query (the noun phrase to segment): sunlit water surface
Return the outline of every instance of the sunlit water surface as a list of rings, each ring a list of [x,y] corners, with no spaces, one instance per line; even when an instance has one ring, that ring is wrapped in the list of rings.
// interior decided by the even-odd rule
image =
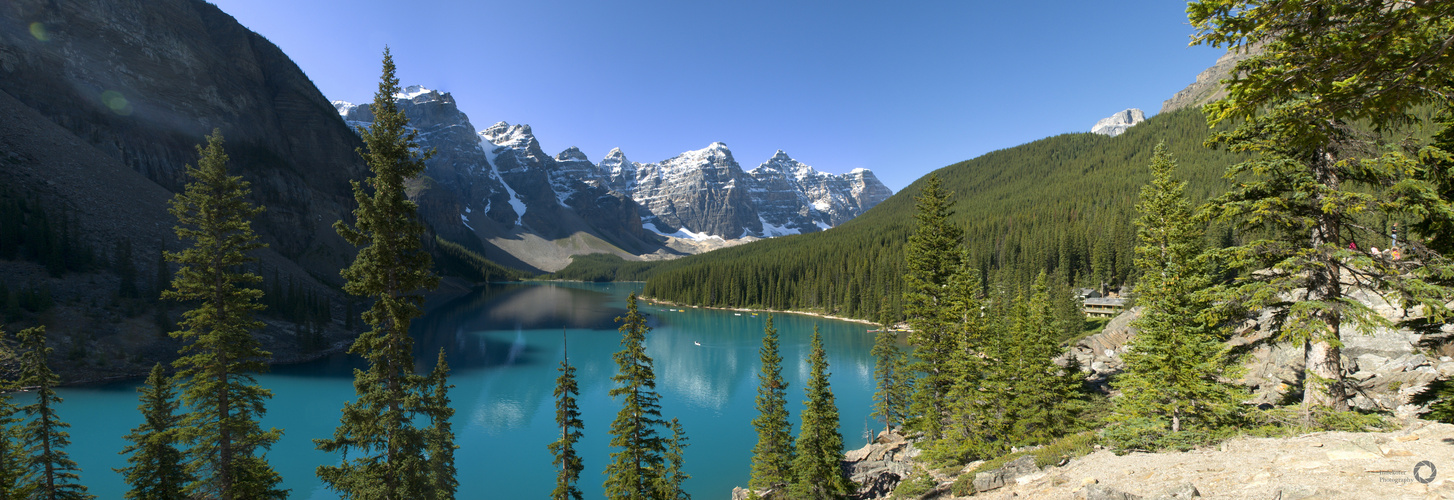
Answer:
[[[438,307],[414,324],[419,371],[431,369],[440,347],[446,351],[451,373],[460,498],[547,498],[557,474],[546,446],[559,435],[554,422],[553,389],[562,355],[567,349],[578,376],[585,435],[578,449],[586,461],[580,484],[587,498],[602,498],[603,471],[609,459],[607,430],[620,405],[607,395],[616,366],[611,357],[621,346],[615,318],[624,315],[627,295],[641,287],[633,284],[550,284],[494,284]],[[652,330],[647,336],[647,353],[653,358],[663,417],[680,419],[691,446],[686,451],[687,491],[698,498],[723,498],[748,479],[751,450],[756,440],[750,419],[754,418],[760,341],[767,315],[691,308],[680,310],[642,304]],[[313,439],[331,436],[345,401],[353,400],[352,369],[360,364],[353,356],[339,355],[309,363],[277,367],[257,380],[273,393],[263,425],[284,429],[283,437],[266,456],[296,498],[337,498],[313,474],[319,464],[337,463],[339,457],[314,450]],[[873,338],[862,324],[789,314],[776,316],[793,425],[796,434],[808,369],[806,361],[812,329],[817,323],[824,339],[846,444],[850,449],[863,445],[873,387],[870,351]],[[95,386],[63,388],[59,416],[72,424],[70,453],[83,469],[81,480],[100,498],[121,498],[126,487],[114,468],[125,467],[123,436],[140,423],[135,380]]]

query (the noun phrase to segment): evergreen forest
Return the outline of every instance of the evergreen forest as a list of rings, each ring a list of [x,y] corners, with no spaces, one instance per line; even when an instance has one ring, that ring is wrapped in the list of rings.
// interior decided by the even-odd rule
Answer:
[[[1042,270],[1050,274],[1056,294],[1065,302],[1070,286],[1119,288],[1132,284],[1136,276],[1133,255],[1135,233],[1131,223],[1139,187],[1149,179],[1145,169],[1155,145],[1163,141],[1180,162],[1181,172],[1190,183],[1189,196],[1199,201],[1227,190],[1222,172],[1241,155],[1203,148],[1209,129],[1199,110],[1187,109],[1153,117],[1115,138],[1086,133],[1058,135],[941,168],[933,173],[953,195],[953,225],[962,229],[968,257],[985,287],[1024,288]],[[855,219],[824,232],[775,238],[662,263],[634,263],[608,257],[581,258],[555,275],[561,279],[647,281],[644,295],[662,300],[712,306],[816,311],[869,320],[903,320],[904,246],[912,230],[913,199],[923,189],[927,176]],[[1227,240],[1232,234],[1224,229],[1207,237]]]

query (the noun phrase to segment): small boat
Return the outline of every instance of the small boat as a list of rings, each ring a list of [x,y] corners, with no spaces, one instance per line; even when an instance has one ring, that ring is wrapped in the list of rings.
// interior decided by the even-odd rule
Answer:
[[[734,315],[736,316],[740,316],[743,314],[739,313],[735,313]]]
[[[701,346],[701,343],[698,341],[694,341],[694,344],[697,346]]]

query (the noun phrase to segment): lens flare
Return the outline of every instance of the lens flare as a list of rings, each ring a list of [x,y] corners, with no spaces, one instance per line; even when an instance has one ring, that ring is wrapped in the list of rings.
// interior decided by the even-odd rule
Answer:
[[[34,22],[29,25],[30,32],[35,39],[44,42],[50,40],[50,36],[43,23],[38,22]]]
[[[101,102],[115,113],[124,116],[131,114],[131,107],[129,101],[119,92],[112,90],[108,90],[101,93]]]

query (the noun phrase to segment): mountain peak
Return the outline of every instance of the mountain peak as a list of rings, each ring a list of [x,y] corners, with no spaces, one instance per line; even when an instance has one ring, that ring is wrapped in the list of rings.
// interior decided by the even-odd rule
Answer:
[[[500,121],[484,130],[479,132],[481,136],[498,146],[506,146],[519,149],[528,149],[532,143],[537,143],[530,126],[526,124],[511,125],[504,121]]]
[[[770,162],[775,161],[785,162],[789,161],[793,161],[793,159],[781,149],[778,149],[774,155],[769,159]]]
[[[437,94],[438,92],[424,87],[421,85],[413,85],[403,88],[401,92],[395,94],[394,97],[398,99],[410,100],[419,96],[432,93]]]
[[[330,101],[340,115],[346,118],[350,111],[358,106],[346,101],[338,100]]]
[[[571,146],[554,157],[558,161],[589,161],[588,157],[578,148],[574,146]]]
[[[1137,108],[1129,108],[1097,122],[1090,132],[1113,137],[1119,135],[1132,126],[1142,122],[1146,119],[1143,111]]]

